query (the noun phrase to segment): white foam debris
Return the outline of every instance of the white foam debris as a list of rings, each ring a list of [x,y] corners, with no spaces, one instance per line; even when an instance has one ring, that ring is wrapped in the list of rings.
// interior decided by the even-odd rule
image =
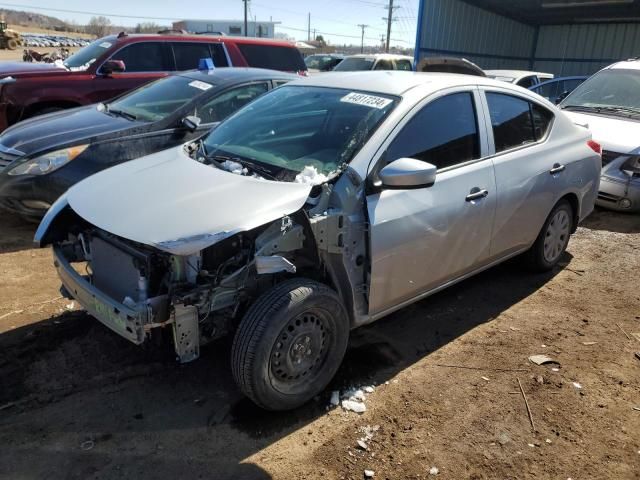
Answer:
[[[582,389],[582,385],[581,384],[577,382],[573,382],[573,386],[578,389]]]
[[[295,177],[295,182],[298,183],[310,185],[319,185],[327,181],[328,177],[322,173],[318,172],[317,168],[313,166],[305,166],[303,170]]]
[[[429,471],[429,475],[430,475],[434,476],[439,474],[439,469],[437,467],[433,466],[432,466]]]
[[[372,386],[367,386],[363,388],[363,389],[365,393],[373,393],[374,391],[374,387]]]
[[[341,404],[343,409],[356,412],[357,413],[364,413],[366,410],[366,406],[364,403],[356,401],[350,400],[343,400]]]
[[[367,478],[373,478],[375,474],[373,470],[366,470],[365,468],[364,472],[364,476]]]
[[[330,405],[334,406],[338,406],[340,403],[340,393],[337,389],[336,391],[332,391],[330,401]]]
[[[240,163],[229,160],[225,160],[220,166],[224,169],[232,173],[240,175],[246,175],[249,171],[244,167]]]

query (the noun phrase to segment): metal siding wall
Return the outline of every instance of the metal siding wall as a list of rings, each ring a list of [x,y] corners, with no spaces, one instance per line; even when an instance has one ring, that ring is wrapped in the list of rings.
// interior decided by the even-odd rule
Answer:
[[[627,24],[590,24],[541,26],[533,70],[551,72],[557,76],[572,75],[589,75],[616,61],[640,55],[640,24],[625,23]]]
[[[419,29],[419,48],[428,49],[419,53],[420,58],[425,56],[444,55],[462,56],[476,63],[483,68],[528,68],[531,49],[534,37],[534,28],[470,5],[459,0],[423,0],[423,12]]]

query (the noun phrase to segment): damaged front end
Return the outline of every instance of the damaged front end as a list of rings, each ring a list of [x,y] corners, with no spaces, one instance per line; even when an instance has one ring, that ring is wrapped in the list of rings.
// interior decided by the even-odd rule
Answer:
[[[365,323],[367,310],[366,230],[361,183],[354,172],[348,171],[333,184],[327,183],[314,187],[303,207],[252,229],[209,236],[208,245],[194,252],[185,244],[202,245],[202,236],[151,245],[110,233],[80,217],[64,197],[52,208],[38,230],[36,240],[42,246],[52,243],[55,266],[62,281],[64,293],[77,301],[93,316],[113,331],[135,344],[141,344],[159,334],[171,332],[177,359],[183,363],[197,359],[201,346],[233,331],[253,301],[276,284],[292,276],[312,278],[331,285],[338,291],[352,317],[352,325]]]

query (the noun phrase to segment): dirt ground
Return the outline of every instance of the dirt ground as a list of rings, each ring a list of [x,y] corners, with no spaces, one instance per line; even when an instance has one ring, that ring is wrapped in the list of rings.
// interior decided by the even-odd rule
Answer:
[[[361,479],[368,468],[380,479],[442,478],[447,479],[640,479],[640,359],[633,354],[640,350],[640,217],[596,211],[575,234],[559,270],[541,276],[522,272],[517,262],[508,262],[352,334],[349,352],[333,385],[309,405],[292,412],[275,414],[261,411],[241,397],[230,376],[228,340],[207,347],[197,362],[182,366],[158,349],[141,349],[120,338],[60,297],[49,250],[31,248],[34,226],[2,213],[0,222],[0,477],[15,479],[74,478]],[[355,385],[375,385],[363,414],[327,408],[331,390]],[[527,361],[530,355],[545,353],[559,363],[539,366]],[[370,426],[365,451],[356,444]],[[532,427],[519,381],[531,411]]]

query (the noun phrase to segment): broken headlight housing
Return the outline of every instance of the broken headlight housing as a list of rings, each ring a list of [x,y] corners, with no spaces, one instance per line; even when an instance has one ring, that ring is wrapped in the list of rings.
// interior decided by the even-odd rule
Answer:
[[[13,176],[24,175],[42,175],[50,173],[60,168],[68,163],[84,152],[88,145],[76,146],[50,152],[32,159],[20,164],[8,171],[8,174]]]

